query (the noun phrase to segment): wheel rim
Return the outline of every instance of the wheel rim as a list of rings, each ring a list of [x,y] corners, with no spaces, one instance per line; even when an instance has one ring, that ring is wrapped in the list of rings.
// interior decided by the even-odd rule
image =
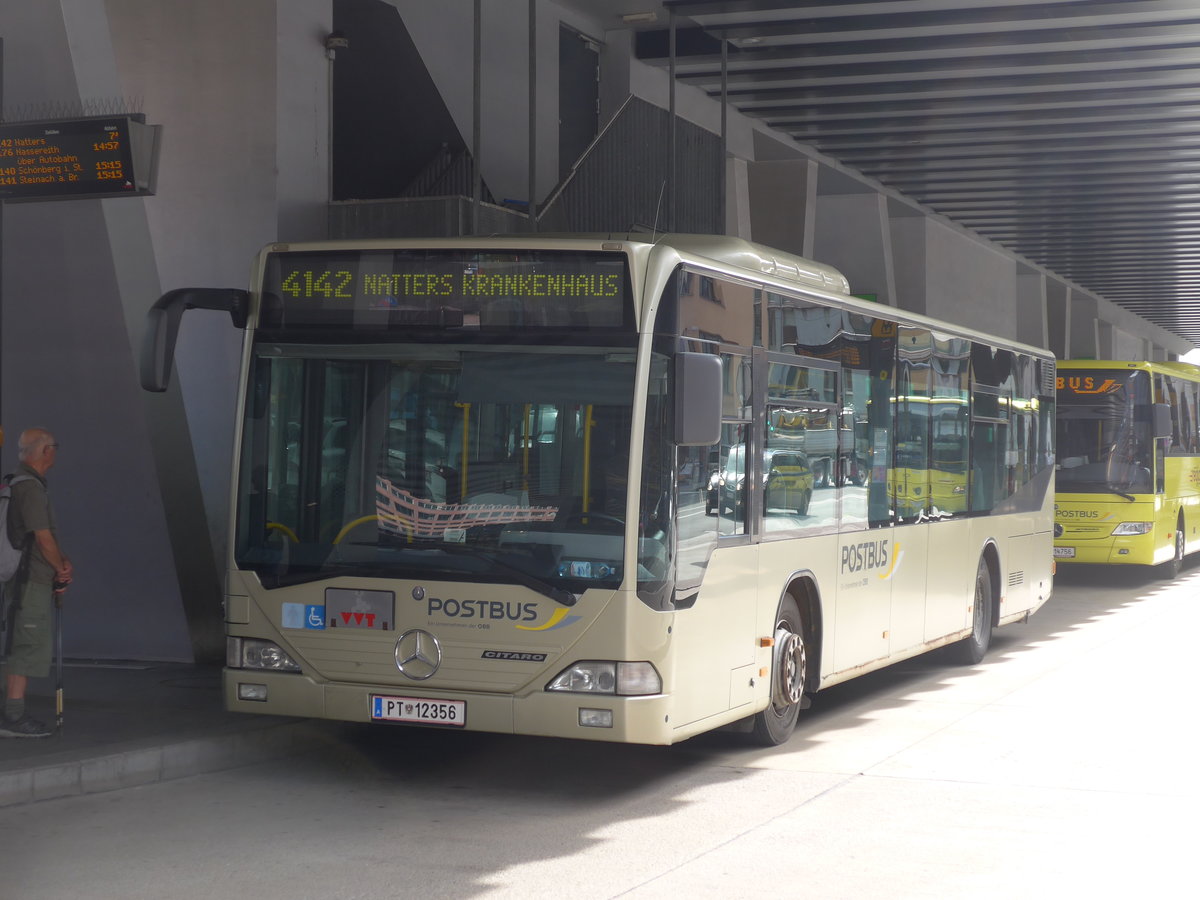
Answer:
[[[1184,536],[1182,530],[1177,527],[1175,545],[1175,560],[1176,564],[1181,564],[1184,556]]]
[[[780,622],[776,632],[775,668],[776,674],[772,694],[773,705],[781,711],[800,702],[804,689],[804,678],[806,667],[806,653],[803,640],[800,635],[792,631],[785,622]]]

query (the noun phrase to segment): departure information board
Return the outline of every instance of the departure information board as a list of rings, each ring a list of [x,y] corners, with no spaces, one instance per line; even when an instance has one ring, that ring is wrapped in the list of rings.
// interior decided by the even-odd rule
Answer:
[[[0,125],[0,200],[61,199],[151,194],[156,132],[154,128],[127,116]]]

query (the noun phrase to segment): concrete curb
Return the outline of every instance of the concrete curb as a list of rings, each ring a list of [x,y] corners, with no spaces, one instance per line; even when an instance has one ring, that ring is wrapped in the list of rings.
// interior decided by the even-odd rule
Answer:
[[[265,724],[251,729],[154,746],[141,745],[89,758],[49,763],[20,770],[0,771],[0,808],[71,796],[104,792],[240,767],[306,752],[319,737],[316,730],[308,721]]]

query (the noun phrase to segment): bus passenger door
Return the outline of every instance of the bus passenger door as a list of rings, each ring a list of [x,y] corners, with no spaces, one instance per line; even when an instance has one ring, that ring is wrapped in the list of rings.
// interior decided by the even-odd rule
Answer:
[[[870,340],[857,366],[844,366],[841,407],[854,409],[863,421],[856,437],[863,445],[855,453],[863,458],[853,477],[841,480],[841,532],[838,537],[835,589],[836,607],[832,623],[827,616],[826,627],[833,627],[833,670],[842,671],[885,657],[890,651],[891,610],[894,567],[904,559],[897,552],[890,486],[893,482],[893,371],[895,355],[895,324],[875,319],[870,323]]]
[[[889,568],[892,592],[889,649],[892,654],[922,644],[925,636],[927,567],[932,521],[942,514],[934,499],[934,471],[932,463],[933,385],[938,376],[934,361],[934,337],[928,329],[899,325],[897,337],[896,395],[893,426],[895,441],[891,483],[892,503],[896,524]]]

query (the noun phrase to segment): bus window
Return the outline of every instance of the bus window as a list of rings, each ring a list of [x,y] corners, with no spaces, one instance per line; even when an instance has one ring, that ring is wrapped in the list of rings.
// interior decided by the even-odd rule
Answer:
[[[836,494],[832,490],[838,456],[838,409],[837,371],[832,363],[822,367],[789,364],[774,358],[769,362],[766,404],[766,433],[762,451],[763,515],[762,532],[769,537],[773,533],[830,529],[836,526]]]
[[[869,350],[869,394],[868,419],[870,466],[867,497],[867,517],[869,527],[879,527],[891,525],[894,519],[888,480],[892,460],[894,436],[893,417],[897,326],[892,322],[877,318],[868,320],[870,337]]]
[[[969,508],[972,513],[987,513],[1009,496],[1011,489],[1008,473],[1008,460],[1010,413],[1012,406],[1012,376],[1013,354],[1006,350],[994,350],[981,344],[973,344],[971,358],[972,389],[971,394],[971,456]]]
[[[932,336],[928,330],[903,326],[899,329],[895,408],[895,458],[890,474],[890,491],[897,521],[901,523],[922,521],[929,512],[931,503],[930,480],[930,461],[932,354]]]
[[[723,537],[746,535],[746,478],[748,442],[752,412],[751,400],[752,382],[750,360],[747,355],[730,351],[721,353],[724,380],[722,439],[715,452],[720,464],[718,469],[710,475],[706,507],[716,512],[718,519],[718,532]]]
[[[1149,373],[1141,371],[1096,371],[1073,369],[1060,378],[1060,401],[1057,412],[1057,441],[1058,463],[1055,489],[1060,492],[1147,493],[1153,490],[1154,452],[1149,417],[1151,389]]]
[[[967,511],[967,490],[969,411],[968,405],[970,341],[935,335],[933,377],[931,388],[931,481],[932,506],[936,517],[943,518]]]

